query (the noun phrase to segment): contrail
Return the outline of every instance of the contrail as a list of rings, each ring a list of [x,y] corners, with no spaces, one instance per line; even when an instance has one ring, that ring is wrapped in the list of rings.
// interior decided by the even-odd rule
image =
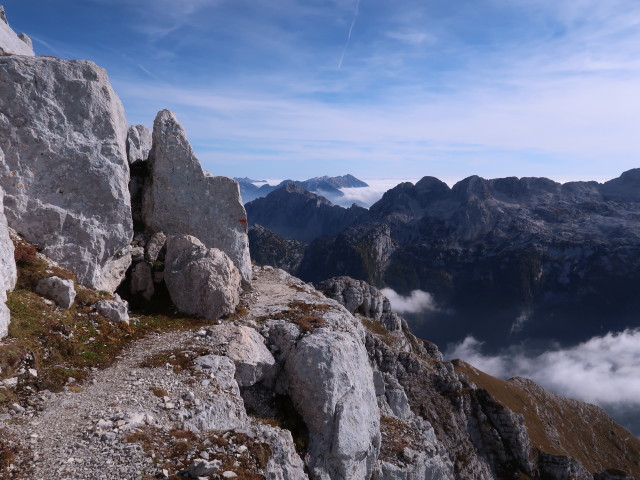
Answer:
[[[359,11],[360,0],[357,0],[354,12],[354,17],[348,33],[348,35],[343,52],[338,65],[338,69],[340,69],[342,65],[345,55],[349,45],[352,33],[358,17]]]

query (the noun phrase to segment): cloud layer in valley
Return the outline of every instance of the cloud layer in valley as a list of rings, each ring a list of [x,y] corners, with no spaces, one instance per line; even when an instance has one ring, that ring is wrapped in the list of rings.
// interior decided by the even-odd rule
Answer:
[[[482,343],[470,336],[458,345],[450,347],[446,353],[446,358],[460,358],[480,369],[497,377],[506,378],[521,376],[532,379],[550,390],[562,395],[605,406],[620,408],[631,406],[640,407],[640,329],[632,329],[617,333],[609,333],[568,348],[558,348],[539,354],[530,354],[516,347],[494,356],[482,354]]]

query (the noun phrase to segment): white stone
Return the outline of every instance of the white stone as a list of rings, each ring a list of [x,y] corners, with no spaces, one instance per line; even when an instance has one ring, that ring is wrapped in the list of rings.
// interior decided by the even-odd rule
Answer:
[[[172,301],[181,312],[207,318],[214,319],[226,315],[232,314],[239,302],[239,295],[241,287],[241,276],[234,264],[224,252],[215,248],[207,248],[195,237],[184,235],[177,237],[170,237],[167,242],[167,250],[165,261],[164,279]]]
[[[152,134],[150,129],[143,125],[138,125],[134,126],[131,126],[128,131],[127,142],[127,154],[129,163],[133,164],[137,162],[142,162],[147,160],[152,144]]]
[[[118,298],[115,300],[102,300],[96,303],[96,309],[99,314],[116,323],[122,322],[129,323],[130,319],[128,313],[128,302]]]
[[[113,292],[121,282],[130,264],[130,243],[133,232],[130,197],[128,190],[129,170],[125,148],[127,124],[121,102],[111,87],[105,71],[89,61],[70,61],[46,57],[0,56],[0,184],[5,192],[5,211],[9,224],[29,241],[42,246],[44,254],[75,273],[80,283],[91,288]]]
[[[265,345],[264,338],[254,329],[249,327],[226,324],[210,327],[209,332],[209,342],[216,348],[224,347],[226,356],[234,362],[236,370],[235,378],[240,387],[248,387],[264,380],[271,380],[275,370],[275,359],[271,353]]]
[[[10,312],[5,303],[7,299],[6,291],[14,289],[17,279],[17,272],[14,257],[14,246],[9,235],[8,228],[3,206],[3,191],[0,187],[0,339],[7,335],[10,321]]]
[[[376,399],[372,370],[369,364],[367,352],[361,340],[357,336],[344,332],[319,328],[299,341],[291,351],[285,362],[286,389],[309,430],[310,437],[308,465],[312,473],[312,477],[324,480],[366,478],[371,476],[380,446],[380,414]]]
[[[153,133],[153,145],[149,158],[151,170],[150,185],[145,186],[143,205],[143,217],[145,225],[152,231],[162,231],[169,235],[191,235],[196,237],[209,248],[216,248],[228,255],[240,272],[244,283],[248,285],[251,281],[251,266],[247,233],[246,212],[242,203],[238,184],[235,180],[225,177],[211,175],[203,171],[186,137],[186,133],[173,114],[167,110],[162,110],[155,118]]]
[[[41,279],[36,286],[35,290],[37,294],[47,297],[55,301],[61,308],[69,309],[72,305],[75,299],[76,295],[74,284],[72,280],[64,280],[56,276]]]

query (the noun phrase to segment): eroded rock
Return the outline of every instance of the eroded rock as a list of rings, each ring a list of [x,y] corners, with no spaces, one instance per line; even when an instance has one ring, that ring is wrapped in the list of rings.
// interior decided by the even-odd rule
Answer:
[[[131,261],[129,244],[133,235],[130,199],[128,190],[129,170],[125,147],[127,124],[121,102],[111,87],[106,72],[91,62],[62,60],[48,57],[0,56],[0,184],[5,189],[5,211],[9,224],[29,241],[42,246],[44,254],[75,273],[80,283],[91,288],[113,292],[121,282]]]
[[[239,326],[228,324],[209,327],[209,336],[211,344],[216,348],[224,350],[225,354],[234,362],[236,370],[235,377],[240,387],[248,387],[265,380],[271,380],[275,369],[275,359],[265,345],[264,339],[255,329],[244,326]]]
[[[53,276],[47,278],[41,279],[36,286],[35,292],[54,301],[62,308],[69,309],[72,305],[75,299],[76,295],[74,284],[72,280],[66,280],[62,279],[57,276]]]
[[[176,237],[169,237],[167,244],[167,251],[165,259],[164,279],[172,301],[181,312],[212,319],[233,313],[239,302],[239,295],[241,284],[241,277],[239,272],[227,255],[221,250],[214,248],[208,248],[196,238],[188,235],[183,235]]]
[[[312,478],[331,480],[338,479],[365,479],[371,476],[380,445],[379,412],[376,400],[373,375],[364,346],[358,337],[349,333],[319,328],[310,335],[304,337],[293,346],[285,362],[286,390],[309,429],[310,437],[308,465],[312,473]]]
[[[152,145],[152,134],[150,129],[144,125],[136,125],[130,127],[128,131],[126,149],[127,147],[127,157],[130,164],[147,161]]]
[[[116,300],[103,300],[96,303],[96,308],[97,312],[112,321],[116,323],[122,322],[129,323],[128,307],[128,303],[116,296]]]
[[[167,110],[162,110],[157,116],[154,123],[153,138],[153,146],[149,158],[151,174],[145,187],[143,206],[143,217],[146,227],[152,231],[161,231],[169,235],[193,235],[209,248],[217,248],[226,254],[233,262],[240,272],[244,283],[248,285],[251,281],[251,267],[248,243],[246,213],[241,200],[237,182],[227,177],[213,176],[203,171],[186,137],[186,133],[173,114]]]

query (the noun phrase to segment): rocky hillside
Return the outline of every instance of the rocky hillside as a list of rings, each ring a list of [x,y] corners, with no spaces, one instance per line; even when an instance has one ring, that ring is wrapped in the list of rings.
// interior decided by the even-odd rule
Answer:
[[[389,191],[364,214],[338,233],[323,232],[307,247],[299,267],[293,273],[308,281],[318,281],[338,275],[347,275],[406,294],[416,289],[430,292],[445,314],[433,319],[442,326],[429,337],[443,344],[471,333],[495,347],[525,339],[577,342],[602,333],[603,318],[607,318],[607,329],[618,330],[638,325],[636,312],[640,309],[640,298],[634,293],[640,285],[640,201],[640,169],[625,172],[618,178],[602,184],[595,182],[573,182],[561,184],[542,178],[508,178],[489,180],[471,176],[452,187],[432,177],[425,177],[416,184],[404,183]],[[286,224],[261,217],[260,223],[278,233],[302,240],[291,227],[314,214],[306,211],[298,218],[291,211]],[[486,330],[493,332],[491,336],[482,336]]]
[[[337,278],[320,285],[325,294],[282,270],[251,266],[248,249],[247,218],[236,181],[204,172],[174,114],[165,110],[158,113],[152,129],[127,125],[121,104],[104,71],[90,62],[37,57],[15,47],[15,41],[29,42],[11,32],[0,9],[2,52],[0,59],[0,289],[0,477],[8,479],[265,479],[270,480],[523,479],[640,479],[640,442],[594,406],[554,396],[526,380],[498,381],[465,364],[446,362],[433,344],[417,339],[374,286],[348,278]],[[364,229],[361,234],[375,245],[377,237]],[[284,264],[295,265],[299,257],[281,257]],[[381,262],[384,248],[370,258]],[[379,235],[390,236],[389,226],[382,227]],[[291,241],[281,248],[300,248]]]

